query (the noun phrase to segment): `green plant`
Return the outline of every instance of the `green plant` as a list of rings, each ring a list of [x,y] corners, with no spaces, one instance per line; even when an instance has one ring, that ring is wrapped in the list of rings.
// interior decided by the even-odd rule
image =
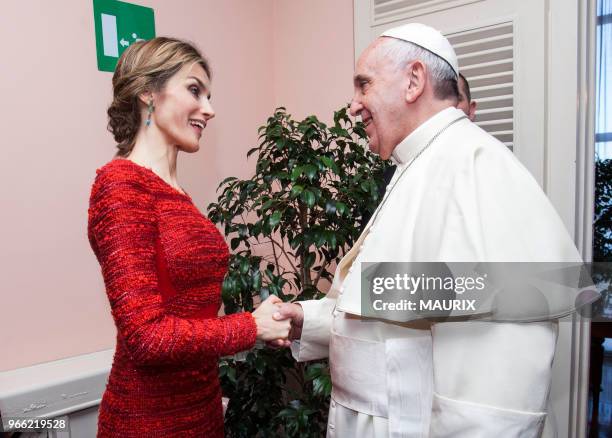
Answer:
[[[612,160],[608,159],[604,160],[596,160],[595,165],[595,204],[593,244],[593,260],[597,262],[608,262],[612,261]]]
[[[376,207],[385,164],[372,154],[366,153],[362,145],[366,137],[363,125],[352,121],[344,108],[334,113],[334,125],[329,127],[312,115],[299,122],[292,119],[283,107],[278,109],[259,130],[259,146],[249,150],[247,157],[257,152],[255,175],[249,179],[226,178],[219,186],[218,201],[208,206],[208,214],[212,221],[222,225],[232,250],[228,273],[223,283],[222,295],[226,313],[252,310],[255,302],[273,293],[285,301],[320,298],[332,279],[332,269],[357,238],[364,221]],[[231,437],[271,436],[296,437],[324,436],[331,383],[326,362],[296,363],[287,350],[254,349],[246,354],[244,360],[226,359],[221,361],[220,371],[223,390],[230,399],[226,420],[226,430]]]
[[[606,313],[604,308],[609,301],[612,294],[612,273],[608,267],[610,262],[612,262],[612,159],[606,159],[604,160],[596,160],[595,165],[595,196],[593,230],[593,261],[596,262],[593,274],[593,280],[600,286],[603,299],[596,301],[593,305],[592,315],[595,319]]]

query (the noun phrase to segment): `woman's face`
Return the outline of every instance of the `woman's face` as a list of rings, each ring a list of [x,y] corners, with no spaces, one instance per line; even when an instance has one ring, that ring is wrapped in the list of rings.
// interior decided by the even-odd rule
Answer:
[[[153,94],[154,110],[152,116],[152,123],[168,143],[175,145],[181,150],[187,152],[196,152],[199,148],[199,140],[207,123],[215,114],[210,102],[210,80],[204,69],[198,63],[185,66],[169,79],[162,91]]]

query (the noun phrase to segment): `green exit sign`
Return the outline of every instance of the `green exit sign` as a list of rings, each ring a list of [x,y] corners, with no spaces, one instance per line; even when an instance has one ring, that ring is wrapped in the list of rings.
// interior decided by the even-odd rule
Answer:
[[[97,62],[99,71],[113,72],[120,56],[129,45],[137,41],[152,39],[155,35],[154,10],[150,8],[114,0],[93,0],[96,41]]]

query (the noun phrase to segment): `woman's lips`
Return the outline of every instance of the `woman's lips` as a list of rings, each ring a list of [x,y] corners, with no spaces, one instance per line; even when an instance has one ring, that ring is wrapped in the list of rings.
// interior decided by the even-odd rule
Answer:
[[[201,137],[203,129],[201,127],[193,125],[191,125],[192,129],[194,129],[196,133],[199,137]]]
[[[189,123],[191,127],[195,130],[199,137],[200,136],[202,135],[202,132],[206,125],[206,122],[202,120],[196,119],[190,119]]]

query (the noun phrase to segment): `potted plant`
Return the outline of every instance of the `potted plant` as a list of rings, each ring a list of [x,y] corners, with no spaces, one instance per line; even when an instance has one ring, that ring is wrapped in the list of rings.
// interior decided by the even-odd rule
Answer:
[[[331,282],[335,266],[356,240],[365,221],[377,207],[385,163],[364,149],[366,135],[363,125],[350,119],[346,107],[334,113],[334,124],[329,127],[312,115],[301,121],[294,121],[284,108],[278,108],[259,130],[259,145],[248,152],[247,157],[257,153],[255,174],[249,179],[226,178],[218,187],[218,201],[207,206],[210,219],[222,226],[232,251],[228,272],[221,288],[226,314],[252,310],[255,303],[273,293],[285,301],[321,298]],[[226,419],[226,430],[229,435],[237,437],[272,436],[324,436],[331,383],[326,362],[296,363],[287,350],[257,348],[237,358],[226,358],[221,361],[220,372],[223,391],[230,399]]]

